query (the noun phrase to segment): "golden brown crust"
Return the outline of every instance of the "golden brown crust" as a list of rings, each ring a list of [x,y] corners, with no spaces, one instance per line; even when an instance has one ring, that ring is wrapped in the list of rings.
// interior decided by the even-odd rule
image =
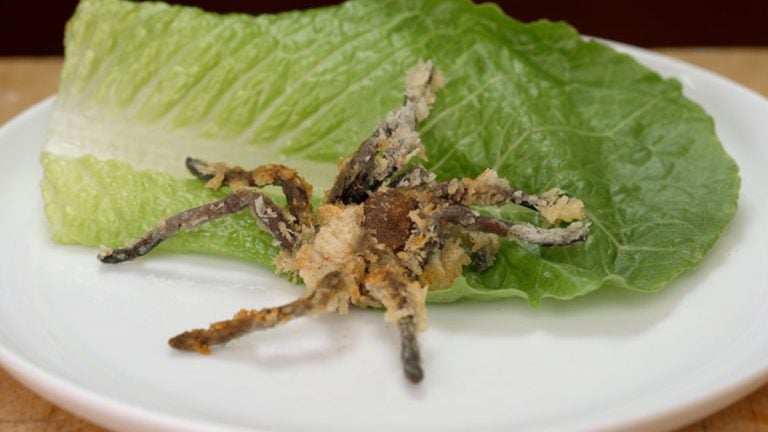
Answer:
[[[392,190],[392,193],[375,193],[364,202],[364,218],[363,225],[370,235],[387,248],[394,252],[402,251],[405,247],[406,242],[411,235],[413,223],[409,216],[410,212],[415,209],[418,203],[412,193],[403,193],[399,190]]]

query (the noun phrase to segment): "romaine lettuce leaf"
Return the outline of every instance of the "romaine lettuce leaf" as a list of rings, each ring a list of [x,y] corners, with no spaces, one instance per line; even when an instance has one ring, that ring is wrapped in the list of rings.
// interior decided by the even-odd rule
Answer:
[[[350,154],[390,109],[400,104],[404,72],[419,59],[430,59],[445,73],[446,85],[421,131],[429,159],[427,165],[443,179],[476,175],[490,166],[519,187],[537,193],[557,186],[584,200],[593,232],[585,244],[563,248],[540,248],[505,241],[494,267],[480,274],[470,272],[452,288],[430,294],[430,301],[524,297],[534,304],[547,297],[569,299],[608,285],[653,292],[699,262],[735,214],[739,183],[737,167],[718,142],[712,119],[698,106],[683,97],[679,83],[664,78],[598,42],[583,40],[568,24],[543,21],[525,25],[506,16],[494,4],[475,5],[468,0],[352,1],[333,7],[258,17],[210,14],[194,8],[112,0],[82,0],[66,29],[66,60],[48,142],[42,160],[45,175],[42,186],[53,239],[67,243],[119,245],[155,225],[161,217],[219,196],[189,178],[182,161],[188,156],[252,166],[275,161],[295,167],[321,192],[332,183],[340,157]],[[252,221],[243,215],[180,235],[162,246],[167,250],[208,253],[251,259],[269,265],[274,249]]]

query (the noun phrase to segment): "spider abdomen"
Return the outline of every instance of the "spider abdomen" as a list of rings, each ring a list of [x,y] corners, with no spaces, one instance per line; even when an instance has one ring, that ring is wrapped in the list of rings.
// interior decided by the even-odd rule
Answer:
[[[403,250],[411,233],[414,223],[409,214],[419,206],[412,190],[406,189],[389,189],[372,194],[363,204],[364,208],[364,215],[363,226],[378,242],[384,245],[393,252],[398,252]]]

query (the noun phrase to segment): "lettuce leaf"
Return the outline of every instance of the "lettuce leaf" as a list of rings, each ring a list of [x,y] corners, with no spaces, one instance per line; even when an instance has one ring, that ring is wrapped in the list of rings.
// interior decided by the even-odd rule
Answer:
[[[297,168],[321,193],[332,183],[340,157],[350,154],[390,109],[400,103],[404,72],[419,59],[431,59],[445,73],[446,85],[421,131],[429,159],[427,165],[443,179],[476,175],[491,166],[518,187],[537,193],[557,186],[584,200],[593,232],[585,244],[564,248],[539,248],[505,241],[494,267],[482,273],[469,272],[450,289],[431,293],[430,300],[445,302],[464,298],[491,300],[520,296],[537,305],[545,297],[569,299],[608,285],[653,292],[700,262],[735,213],[739,184],[738,169],[717,140],[712,119],[698,106],[682,96],[680,83],[666,79],[596,41],[584,41],[570,25],[545,21],[524,24],[506,16],[494,4],[475,5],[468,0],[350,1],[339,6],[273,15],[215,15],[193,8],[112,0],[82,0],[66,29],[66,57],[60,90],[43,158],[44,178],[42,186],[53,239],[65,243],[118,245],[137,236],[169,214],[220,196],[188,178],[183,162],[186,155],[250,166],[277,161]],[[268,265],[275,250],[253,221],[242,215],[179,236],[161,246],[166,250],[217,254],[249,259]],[[489,209],[503,216],[520,212]]]

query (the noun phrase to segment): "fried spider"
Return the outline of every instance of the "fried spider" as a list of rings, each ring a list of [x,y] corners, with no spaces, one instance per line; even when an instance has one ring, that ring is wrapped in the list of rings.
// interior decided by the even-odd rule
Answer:
[[[211,324],[207,329],[196,329],[179,334],[168,341],[173,348],[208,353],[211,345],[222,344],[248,332],[270,328],[301,316],[331,312],[346,313],[349,305],[385,308],[385,320],[397,324],[401,339],[401,360],[406,378],[415,383],[424,378],[416,336],[427,324],[425,301],[427,291],[449,287],[469,264],[481,271],[493,264],[500,237],[547,246],[563,246],[583,241],[588,233],[581,202],[555,189],[536,196],[513,188],[490,168],[474,179],[468,178],[437,182],[434,175],[421,166],[406,168],[412,157],[425,155],[416,126],[427,117],[444,78],[429,62],[421,62],[407,73],[404,104],[392,111],[356,152],[340,166],[340,173],[315,214],[310,203],[313,188],[292,169],[275,163],[250,170],[188,158],[185,165],[211,189],[227,185],[233,192],[226,198],[175,214],[134,242],[119,249],[101,248],[98,258],[105,263],[118,263],[141,256],[180,230],[192,230],[211,220],[248,209],[262,228],[271,234],[281,251],[274,261],[279,270],[302,278],[307,290],[297,299],[281,306],[241,311],[230,319]],[[537,210],[551,227],[543,228],[520,222],[510,222],[478,214],[470,206],[490,206],[513,203]],[[288,202],[283,207],[258,189],[270,185],[280,186]]]

